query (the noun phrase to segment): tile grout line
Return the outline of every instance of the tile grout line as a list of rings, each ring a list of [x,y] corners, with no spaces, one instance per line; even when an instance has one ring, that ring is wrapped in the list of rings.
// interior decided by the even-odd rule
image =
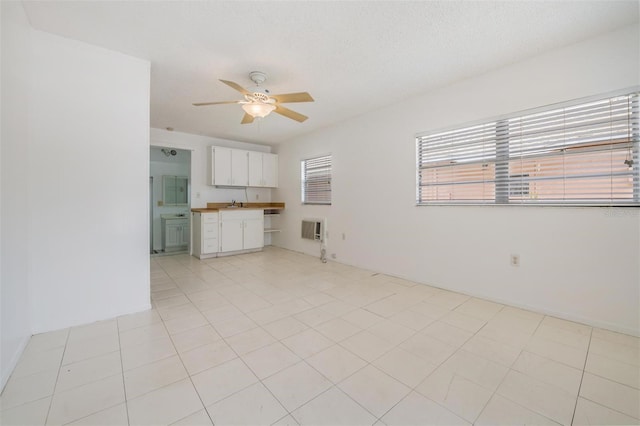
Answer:
[[[491,400],[497,395],[508,400],[513,403],[527,410],[535,413],[556,423],[555,420],[549,419],[547,416],[532,409],[524,406],[517,402],[497,392],[500,387],[504,382],[510,371],[514,371],[520,373],[519,371],[512,368],[515,363],[525,350],[526,344],[519,351],[518,355],[513,363],[507,368],[507,372],[502,379],[496,388],[478,416],[473,423],[475,423],[485,410]],[[536,327],[530,335],[529,340],[533,337],[543,322],[546,315],[543,315]],[[502,341],[498,343],[504,344]]]
[[[413,388],[412,391],[417,393],[423,397],[426,398],[444,409],[450,412],[456,416],[466,421],[462,416],[456,413],[447,407],[441,404],[437,401],[435,401],[416,390],[418,386],[420,386],[425,381],[437,370],[443,365],[452,357],[462,349],[465,344],[479,333],[489,322],[489,319],[477,331],[470,336],[449,356],[444,360],[428,375]],[[490,398],[489,398],[476,418],[469,423],[473,424],[482,413],[493,396],[496,391],[494,390]],[[469,381],[485,389],[485,387],[479,384],[472,380],[463,377],[464,379]],[[503,306],[494,316],[498,314],[504,308],[504,304]],[[462,304],[460,304],[450,311],[452,312]],[[449,324],[451,327],[460,328],[453,325]],[[482,356],[476,355],[484,359],[487,359]],[[495,362],[490,360],[486,360],[490,362]],[[439,341],[441,341],[434,337],[433,338]],[[439,321],[438,319],[433,322]],[[386,415],[390,410],[385,413]],[[455,371],[453,374],[456,375]],[[407,397],[405,396],[403,400]],[[394,405],[392,409],[396,406]]]
[[[236,358],[240,360],[251,373],[255,376],[258,381],[256,383],[260,383],[272,396],[284,410],[287,414],[276,420],[276,422],[283,418],[287,417],[288,415],[292,415],[291,413],[273,393],[263,382],[263,381],[250,367],[245,361],[242,357],[227,341],[225,337],[220,334],[212,323],[207,319],[208,325],[213,328],[220,337],[223,342],[236,354]],[[253,383],[238,390],[213,403],[212,405],[216,404],[254,385],[255,383]],[[273,336],[259,324],[254,321],[250,318],[249,319],[256,324],[257,328],[259,328],[272,337],[276,337]],[[207,408],[203,401],[203,405],[213,424],[215,424],[208,411]],[[222,297],[226,300],[233,306],[237,308],[233,302],[229,301],[225,296],[221,294]],[[202,312],[199,307],[194,304],[194,306],[199,313],[204,316]],[[233,361],[233,359],[223,362],[217,366]],[[256,350],[262,349],[265,346],[255,349]],[[194,384],[194,387],[199,396],[200,396],[196,389]],[[243,315],[247,316],[245,312],[243,312]],[[277,343],[281,341],[276,339]],[[232,335],[227,337],[233,337]],[[216,366],[210,368],[216,368]],[[210,369],[206,369],[205,372]],[[266,378],[270,377],[272,376],[267,376]],[[252,350],[248,353],[253,352]],[[251,292],[252,294],[256,293]],[[237,334],[244,333],[242,332]],[[187,298],[189,298],[188,296],[187,294]]]
[[[341,380],[340,383],[346,381],[347,379],[368,366],[375,368],[383,374],[400,383],[410,389],[408,393],[397,402],[380,416],[377,416],[366,408],[354,400],[360,406],[375,417],[377,422],[382,422],[382,418],[403,401],[413,392],[416,392],[446,410],[459,417],[457,414],[445,407],[416,391],[416,388],[428,378],[433,372],[429,374],[421,381],[416,385],[412,387],[392,376],[385,371],[377,367],[374,363],[377,360],[383,357],[395,349],[405,350],[399,346],[416,335],[421,333],[425,328],[439,320],[435,318],[430,324],[417,331],[408,327],[406,327],[415,332],[412,335],[401,341],[392,348],[382,354],[370,362],[362,358],[358,354],[354,354],[350,350],[342,345],[338,342],[334,343],[352,354],[366,362],[367,364],[353,373]],[[448,357],[436,366],[436,370],[458,351],[468,340],[472,338],[475,334],[472,334],[467,340]],[[366,310],[365,307],[370,305],[371,303],[359,307],[358,309],[362,309],[375,315],[381,316],[383,320],[390,321],[399,326],[404,326],[376,313]],[[337,383],[332,386],[337,388],[351,399],[353,400],[353,398],[340,388]],[[368,331],[378,323],[375,323],[355,334],[357,334],[363,331],[372,332]],[[378,300],[372,303],[376,303],[378,301],[383,300],[396,294],[395,292],[394,294]],[[376,336],[384,340],[383,338],[374,334]],[[440,341],[440,340],[433,337],[436,340]],[[447,344],[447,342],[441,342]]]
[[[510,369],[510,366],[507,370],[507,372],[499,383],[492,392],[491,395],[477,415],[471,423],[471,424],[475,424],[475,423],[485,410],[489,403],[493,398],[501,384],[503,383]],[[456,352],[463,348],[461,347],[474,337],[478,335],[481,331],[483,329],[488,325],[490,320],[487,320],[483,326],[479,329],[470,337],[460,347]],[[479,355],[475,355],[490,362],[498,364],[498,363],[494,361]],[[505,306],[503,304],[502,308],[493,315],[492,318],[494,317],[504,310]],[[464,378],[467,380],[485,389],[487,389],[478,383],[475,383],[475,381]],[[522,350],[520,350],[518,357],[521,355]]]
[[[60,375],[60,372],[62,368],[65,354],[66,354],[68,343],[72,328],[70,327],[68,330],[65,342],[63,351],[58,368],[58,372],[52,393],[51,398],[45,419],[44,425],[46,425],[48,421],[55,395],[55,393]]]
[[[124,371],[125,373],[123,362],[122,350],[122,346],[120,336],[120,326],[118,321],[116,317],[116,325],[118,336],[118,342],[120,359],[121,371],[121,375],[123,388],[124,396],[125,409],[127,418],[127,424],[130,425],[130,421],[128,407],[128,403],[127,390],[124,378]]]
[[[410,329],[415,332],[412,335],[401,341],[392,348],[382,354],[371,362],[365,360],[355,353],[354,355],[367,363],[368,364],[340,381],[341,383],[347,380],[347,379],[368,366],[371,366],[387,376],[410,389],[408,393],[380,416],[377,416],[366,408],[354,400],[360,406],[375,417],[377,422],[382,422],[382,418],[408,397],[411,393],[415,392],[431,401],[442,408],[458,417],[463,418],[446,407],[421,394],[415,389],[422,383],[436,370],[446,362],[450,358],[461,349],[464,344],[478,333],[488,322],[488,319],[483,326],[464,341],[455,351],[439,364],[436,367],[436,368],[421,381],[413,387],[407,385],[403,382],[392,376],[385,371],[377,367],[373,362],[385,356],[385,355],[398,348],[403,350],[400,345],[420,333],[430,325],[440,320],[435,318],[430,324],[419,330]],[[390,321],[397,325],[407,327],[403,325],[393,321],[388,318],[366,309],[366,306],[379,302],[399,293],[393,293],[393,294],[362,306],[357,309],[361,309],[383,318],[383,321]],[[337,388],[351,399],[354,399],[341,389],[337,383],[332,386]],[[364,331],[371,333],[370,329],[378,323],[371,325],[357,333]],[[346,348],[338,342],[335,342],[335,344],[353,354],[348,348]],[[452,309],[448,310],[452,312],[458,307],[466,302],[466,301],[457,305]],[[443,342],[435,337],[429,336],[442,343],[449,344],[448,342]],[[449,324],[451,327],[460,328],[453,325]],[[374,334],[376,336],[384,340],[383,338]],[[501,310],[505,307],[503,306],[500,310]],[[420,302],[421,304],[424,300]]]
[[[572,426],[575,420],[575,416],[577,409],[578,402],[580,397],[580,392],[582,385],[585,373],[586,368],[586,364],[589,356],[589,351],[593,334],[593,328],[591,328],[589,335],[589,341],[585,355],[585,359],[583,365],[581,377],[576,396],[576,401],[574,405],[573,413],[572,414],[571,424]]]
[[[184,363],[180,352],[176,346],[171,334],[167,328],[164,319],[158,310],[158,315],[165,330],[171,342],[173,347],[176,352],[176,355],[180,361],[195,392],[198,397],[207,416],[213,425],[214,423],[201,396],[192,380],[192,376]],[[196,307],[186,293],[178,286],[173,277],[169,276],[171,280],[176,286],[185,296],[189,301],[196,309],[202,315],[201,311]],[[180,421],[198,412],[198,411],[189,414],[188,415],[175,421]],[[163,386],[164,387],[171,385],[178,382],[183,379],[177,381],[167,385]],[[149,392],[152,392],[161,388],[157,388]],[[160,266],[166,274],[166,272],[160,264]]]
[[[287,414],[281,418],[286,417],[290,415],[293,417],[291,413],[280,401],[263,382],[263,379],[260,379],[246,363],[244,360],[232,346],[228,344],[226,338],[219,334],[216,329],[216,331],[217,332],[223,342],[236,354],[236,358],[243,362],[246,368],[254,374],[258,380],[259,383],[265,388],[282,407]],[[254,385],[255,384],[251,384],[228,395],[218,401],[217,401],[213,404],[215,404],[229,398],[230,397]],[[183,293],[198,312],[202,313],[201,309],[192,302],[187,293],[185,293],[178,285],[178,287]],[[207,412],[207,413],[213,424],[213,418],[212,420],[206,406],[200,397],[199,392],[198,394],[197,389],[194,384],[194,388],[199,397],[204,408]],[[268,334],[270,335],[261,325],[256,323],[257,328],[259,328],[263,330]],[[227,300],[225,296],[221,294],[222,297],[228,302],[232,305],[235,306],[232,301]],[[212,324],[207,320],[209,326],[211,326],[215,331],[215,326]],[[222,365],[229,362],[234,361],[232,360],[228,360],[218,365]],[[265,377],[265,379],[272,376],[276,374],[280,371],[282,371],[283,370],[279,370],[279,371],[267,377]],[[246,289],[245,290],[249,291],[253,294],[255,294],[240,284],[237,284],[241,286]],[[301,357],[300,361],[295,363],[294,365],[304,361]],[[182,362],[182,359],[179,352],[177,351],[178,352],[178,356],[181,360]],[[191,376],[187,370],[187,373],[191,381]],[[236,281],[229,277],[226,278],[234,281]],[[172,340],[170,333],[169,336],[173,343],[173,338]],[[183,361],[183,366],[184,366],[186,371],[186,367]],[[243,314],[246,315],[246,314],[243,310]],[[164,322],[164,321],[161,316],[161,320]],[[277,342],[282,342],[279,340],[277,340]],[[260,348],[255,349],[258,350],[262,348]],[[213,368],[217,367],[218,366],[214,366]],[[277,419],[276,421],[280,420],[281,419]],[[204,371],[208,370],[207,368],[206,370],[202,370]],[[231,337],[233,336],[228,336]],[[274,337],[276,336],[271,336]],[[175,343],[174,346],[175,348]]]
[[[291,416],[297,424],[298,422],[293,415],[292,412],[287,409],[282,403],[264,383],[263,381],[273,376],[286,369],[292,366],[285,367],[285,368],[274,373],[262,379],[247,365],[245,361],[231,345],[229,345],[225,337],[220,336],[223,341],[236,353],[238,359],[240,359],[247,368],[255,375],[259,382],[273,397],[276,401],[280,404],[287,414],[281,418]],[[345,394],[348,398],[352,400],[366,411],[370,413],[374,418],[378,418],[376,416],[364,407],[363,407],[356,401],[348,395],[343,391],[335,384],[328,378],[318,371],[303,358],[299,358],[299,361],[296,362],[291,366],[303,363],[315,371],[327,380],[331,385],[326,390],[315,396],[311,399],[302,404],[300,407],[296,407],[296,410],[307,404],[315,399],[321,395],[327,392],[333,388],[337,388],[341,392]],[[239,390],[227,396],[216,402],[217,403],[226,399],[246,389],[252,385],[251,385]],[[290,351],[291,349],[281,341],[287,338],[286,336],[284,339],[276,339],[276,342],[281,344]],[[263,328],[264,327],[256,322],[257,327],[266,332],[270,336],[275,338],[273,335]],[[316,328],[305,323],[304,323],[308,330],[313,330],[319,333]],[[311,307],[302,311],[297,313],[301,313],[315,308],[318,306],[311,306]],[[332,342],[334,343],[330,347],[339,344],[336,342]],[[199,312],[202,313],[198,307],[194,305]],[[213,324],[209,323],[214,329],[216,328]],[[367,365],[372,365],[364,359],[363,361],[367,362]],[[228,302],[235,306],[233,302],[230,301]],[[254,350],[259,350],[265,346],[261,347]],[[233,281],[235,281],[231,278],[228,278]],[[246,315],[245,311],[242,313]],[[312,289],[317,292],[318,290]],[[298,356],[294,351],[293,353]],[[271,306],[275,306],[272,303]],[[311,356],[316,355],[315,353]],[[318,352],[319,354],[322,350]],[[291,316],[296,315],[292,314]],[[240,283],[240,285],[244,288]],[[254,294],[256,293],[250,292]],[[328,348],[322,349],[324,350]],[[347,350],[346,348],[343,349]],[[231,360],[227,361],[230,362]],[[355,374],[356,372],[352,373]],[[188,299],[188,294],[187,297]],[[257,296],[260,297],[262,296]],[[298,334],[300,333],[295,333]],[[290,337],[292,336],[287,336]]]

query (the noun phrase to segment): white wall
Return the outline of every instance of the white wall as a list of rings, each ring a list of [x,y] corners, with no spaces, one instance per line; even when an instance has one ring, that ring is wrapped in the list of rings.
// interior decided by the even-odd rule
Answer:
[[[274,237],[273,244],[319,256],[319,245],[299,239],[299,225],[301,217],[327,217],[329,226],[328,254],[335,253],[338,261],[477,296],[633,334],[639,334],[640,266],[640,215],[637,209],[521,207],[501,206],[415,207],[415,133],[443,128],[564,101],[607,92],[640,84],[639,27],[633,26],[536,57],[351,120],[278,146],[276,150],[280,158],[280,186],[273,197],[288,203],[282,218],[284,231]],[[301,206],[300,201],[300,160],[314,155],[333,154],[333,206]],[[515,269],[509,262],[511,252],[521,255],[521,266]]]
[[[151,128],[150,142],[152,146],[178,148],[192,151],[191,176],[191,208],[204,208],[208,202],[228,202],[235,199],[239,202],[271,202],[271,189],[265,188],[251,188],[243,189],[219,188],[209,185],[210,180],[208,176],[209,146],[218,146],[264,152],[271,152],[270,146],[221,139],[173,131]]]
[[[29,171],[27,163],[28,96],[28,82],[30,70],[29,46],[31,34],[29,25],[21,4],[17,2],[0,2],[1,19],[1,90],[0,183],[0,232],[1,236],[0,259],[0,390],[2,389],[15,365],[31,334],[27,288],[28,276],[27,260],[28,256],[28,219],[25,213],[28,209],[27,199]]]
[[[32,34],[32,77],[30,90],[28,203],[29,209],[21,213],[27,217],[29,228],[29,298],[31,306],[32,331],[36,333],[94,321],[150,308],[149,293],[149,215],[148,188],[149,166],[149,62],[93,46],[34,30]]]

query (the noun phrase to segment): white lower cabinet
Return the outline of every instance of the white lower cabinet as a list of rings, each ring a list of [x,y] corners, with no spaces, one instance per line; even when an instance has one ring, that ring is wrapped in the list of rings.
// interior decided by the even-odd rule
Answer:
[[[224,252],[243,250],[244,246],[243,241],[243,229],[244,223],[243,221],[229,218],[225,218],[223,222],[221,222],[221,251]]]
[[[162,242],[163,250],[167,252],[186,249],[189,243],[189,222],[188,218],[170,219],[166,219],[162,218]]]
[[[231,211],[226,210],[220,211],[220,252],[230,252],[242,250],[261,249],[264,245],[264,227],[263,210],[259,209],[246,209],[241,210]]]
[[[207,213],[202,213],[196,212],[192,214],[193,232],[193,245],[192,247],[193,255],[199,258],[214,257],[219,251],[219,215],[217,212]]]
[[[243,249],[251,249],[260,248],[264,247],[264,222],[263,215],[261,210],[260,218],[252,219],[245,219],[244,223],[243,234]]]
[[[224,253],[242,252],[248,250],[261,250],[264,246],[264,226],[263,209],[240,209],[238,210],[222,210],[218,212],[204,213],[196,212],[192,213],[193,239],[192,254],[201,259],[220,256]]]

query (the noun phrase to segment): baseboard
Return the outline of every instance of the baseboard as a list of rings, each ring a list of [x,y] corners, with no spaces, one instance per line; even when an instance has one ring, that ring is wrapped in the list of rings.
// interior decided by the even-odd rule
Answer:
[[[3,391],[9,379],[25,349],[32,335],[29,335],[24,338],[20,344],[17,351],[14,353],[10,362],[7,366],[2,372],[0,376],[0,393]]]
[[[40,334],[52,331],[60,330],[62,329],[79,326],[91,324],[95,322],[104,321],[114,319],[120,316],[132,314],[152,309],[151,303],[147,303],[125,311],[119,311],[115,312],[86,321],[81,321],[74,323],[72,323],[62,327],[44,328],[34,330],[32,334]]]

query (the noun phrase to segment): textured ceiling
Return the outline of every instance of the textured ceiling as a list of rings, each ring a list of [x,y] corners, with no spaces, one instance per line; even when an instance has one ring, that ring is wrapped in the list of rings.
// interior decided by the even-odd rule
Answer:
[[[296,1],[25,1],[24,6],[31,23],[35,28],[151,60],[151,126],[160,128],[171,127],[178,131],[251,142],[274,144],[423,93],[441,86],[624,26],[638,22],[639,1],[481,1],[477,2],[461,1]],[[287,104],[293,109],[311,117],[305,123],[299,123],[274,114],[249,125],[240,125],[243,112],[237,104],[193,108],[192,102],[231,100],[240,99],[239,93],[219,82],[219,78],[234,81],[246,87],[252,85],[247,74],[253,70],[265,71],[270,77],[264,85],[274,93],[308,91],[315,99],[315,103]]]

